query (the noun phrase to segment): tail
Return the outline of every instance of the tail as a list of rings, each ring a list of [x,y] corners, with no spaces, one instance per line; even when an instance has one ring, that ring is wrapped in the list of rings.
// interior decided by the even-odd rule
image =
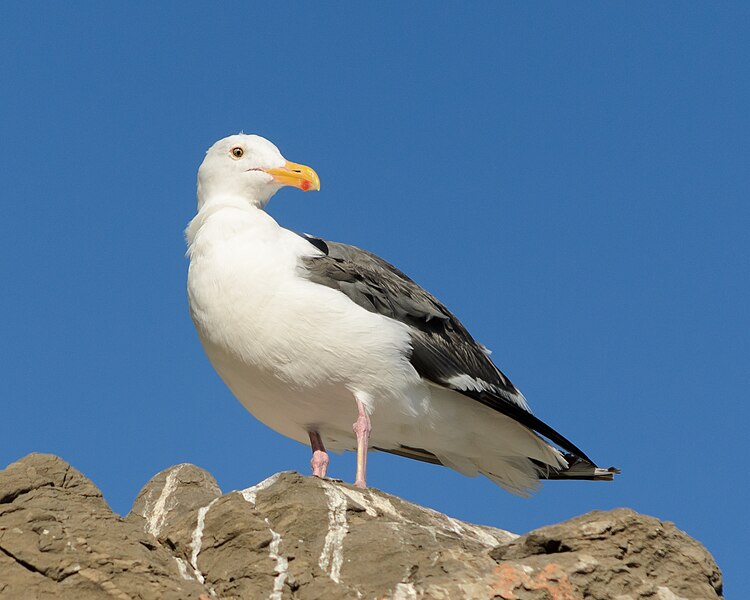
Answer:
[[[539,479],[558,480],[581,480],[612,481],[615,475],[621,473],[621,470],[615,467],[603,468],[598,467],[593,463],[586,459],[575,455],[566,453],[564,458],[568,465],[565,469],[555,469],[545,464],[532,459],[538,471]]]

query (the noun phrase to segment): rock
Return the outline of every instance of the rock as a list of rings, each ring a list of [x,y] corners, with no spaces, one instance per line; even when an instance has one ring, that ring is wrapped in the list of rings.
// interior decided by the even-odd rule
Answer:
[[[278,592],[277,597],[322,598],[381,597],[384,593],[393,594],[421,582],[440,590],[447,597],[460,597],[462,588],[495,566],[488,551],[516,537],[502,530],[464,523],[376,490],[363,491],[345,484],[305,477],[285,471],[243,491],[227,494],[162,531],[161,539],[192,566],[219,598],[254,598]]]
[[[57,457],[41,454],[32,454],[0,471],[0,599],[74,599],[83,600],[108,596],[121,599],[140,598],[198,599],[207,590],[195,580],[187,580],[181,576],[177,559],[151,536],[135,525],[124,521],[113,513],[96,487],[79,472]]]
[[[291,599],[384,598],[406,600],[421,598],[590,599],[666,600],[721,597],[721,574],[705,548],[672,525],[624,509],[593,513],[519,537],[502,530],[465,523],[373,489],[364,491],[342,483],[302,476],[292,472],[279,473],[246,490],[222,494],[212,475],[192,465],[178,465],[156,475],[142,490],[125,520],[112,513],[95,485],[58,457],[32,454],[0,472],[0,598],[194,598],[199,600],[252,598]]]
[[[569,589],[592,600],[652,598],[659,600],[699,599],[720,598],[722,593],[722,579],[718,566],[703,546],[670,523],[639,514],[629,509],[619,509],[607,512],[595,511],[562,523],[538,529],[493,550],[490,554],[501,566],[503,579],[498,588],[500,598],[535,598],[528,592],[517,591],[519,587],[534,590],[556,590],[560,598],[580,597],[563,591]]]
[[[157,536],[164,527],[170,525],[173,516],[194,510],[206,505],[212,500],[223,495],[214,477],[206,471],[194,465],[184,463],[164,470],[153,477],[143,488],[138,495],[130,512],[124,520],[136,524],[146,532]]]

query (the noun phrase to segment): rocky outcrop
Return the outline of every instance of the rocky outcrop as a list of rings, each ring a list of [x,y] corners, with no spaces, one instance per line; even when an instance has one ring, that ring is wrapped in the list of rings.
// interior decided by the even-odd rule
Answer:
[[[137,524],[126,522],[112,512],[97,488],[79,472],[55,456],[35,454],[11,465],[0,473],[0,598],[17,599],[81,599],[111,597],[120,599],[141,598],[162,598],[166,599],[199,598],[206,589],[196,581],[189,581],[182,577],[179,562],[173,553]]]
[[[677,600],[683,598],[716,598],[721,596],[721,574],[714,560],[702,545],[669,523],[625,509],[618,509],[609,512],[595,511],[559,524],[538,529],[492,550],[489,555],[497,561],[502,578],[496,588],[501,598],[511,598],[517,589],[558,591],[558,597],[627,600],[650,597],[655,600]],[[518,598],[545,598],[527,593]]]
[[[302,599],[369,598],[412,599],[423,598],[580,599],[653,600],[704,599],[721,598],[721,574],[704,547],[671,524],[624,509],[592,513],[518,537],[503,530],[465,523],[376,490],[360,490],[340,482],[305,477],[292,472],[279,473],[246,490],[223,494],[210,474],[192,465],[178,465],[156,475],[142,490],[125,519],[113,513],[94,484],[58,457],[34,454],[0,471],[0,599],[47,598],[84,600],[90,598],[190,599],[239,598]]]

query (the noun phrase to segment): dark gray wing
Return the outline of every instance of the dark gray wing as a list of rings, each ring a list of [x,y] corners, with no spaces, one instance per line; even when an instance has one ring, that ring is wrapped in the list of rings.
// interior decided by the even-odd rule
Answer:
[[[353,246],[306,236],[302,236],[323,253],[302,258],[305,274],[311,281],[340,291],[361,307],[407,324],[410,328],[412,347],[411,364],[424,379],[462,393],[512,418],[549,439],[571,453],[589,460],[581,450],[560,434],[530,413],[523,397],[511,382],[491,361],[485,348],[476,342],[462,324],[435,298],[395,267],[374,254]]]

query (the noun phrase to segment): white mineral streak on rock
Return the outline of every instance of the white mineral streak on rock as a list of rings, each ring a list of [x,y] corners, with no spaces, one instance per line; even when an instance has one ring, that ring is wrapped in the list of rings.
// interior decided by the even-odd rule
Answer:
[[[504,540],[499,540],[487,531],[478,526],[459,521],[451,517],[445,517],[452,524],[459,534],[464,535],[468,534],[478,542],[488,547],[495,547]]]
[[[274,585],[273,590],[269,596],[269,600],[282,600],[283,587],[288,574],[288,559],[280,554],[280,548],[282,539],[279,533],[273,530],[269,519],[265,518],[266,523],[272,536],[272,540],[269,546],[269,557],[276,562],[275,571],[277,575],[274,580]],[[277,473],[255,485],[245,489],[240,492],[244,499],[255,507],[258,493],[272,486],[278,479],[281,473]]]
[[[257,494],[274,484],[282,473],[277,473],[273,475],[255,485],[240,491],[240,492],[245,500],[254,506],[256,503]]]
[[[269,546],[269,557],[276,562],[275,572],[278,574],[274,580],[273,592],[269,595],[269,600],[282,600],[283,587],[288,573],[288,560],[280,554],[280,548],[282,539],[280,535],[271,528],[270,521],[266,518],[265,520],[272,535],[272,540]]]
[[[433,517],[433,520],[441,529],[451,531],[463,537],[469,537],[488,548],[492,548],[518,536],[509,532],[502,532],[508,535],[508,539],[499,539],[483,528],[478,526],[462,522],[429,509],[421,508],[428,514]],[[369,516],[377,517],[379,513],[404,523],[424,526],[407,518],[396,509],[388,498],[382,497],[370,490],[365,493],[347,488],[341,486],[340,491],[356,503],[363,507]],[[437,531],[429,526],[425,526],[435,535]]]
[[[189,573],[188,568],[188,563],[184,559],[177,557],[173,557],[177,563],[180,576],[185,580],[194,580],[194,577]]]
[[[374,493],[370,492],[371,499],[373,504],[382,514],[389,515],[395,517],[401,517],[401,515],[388,498],[383,498]]]
[[[366,496],[364,492],[358,491],[343,487],[339,489],[342,492],[356,503],[362,506],[365,510],[366,514],[373,517],[378,517],[378,510],[380,513],[399,520],[403,520],[402,515],[398,512],[388,498],[382,498],[368,489]]]
[[[343,487],[336,490],[343,494],[362,507],[369,516],[375,517],[377,516],[377,512],[375,508],[365,496],[364,493],[353,490]]]
[[[674,593],[670,588],[663,586],[658,586],[656,596],[658,600],[687,600],[687,599]]]
[[[196,528],[192,532],[190,547],[191,549],[191,558],[190,563],[194,571],[196,579],[201,583],[205,583],[205,579],[202,573],[198,568],[197,563],[198,556],[201,550],[203,531],[205,524],[205,517],[211,507],[219,498],[216,498],[210,502],[207,506],[201,507],[198,512]]]
[[[520,535],[504,530],[498,530],[501,534],[498,536],[479,526],[463,522],[428,508],[424,507],[420,507],[422,511],[429,514],[433,518],[433,522],[444,529],[451,531],[459,535],[471,537],[475,541],[487,547],[494,547],[502,543],[506,543],[511,540],[518,538]]]
[[[154,536],[158,536],[165,523],[168,512],[166,505],[168,500],[177,488],[178,482],[177,475],[185,465],[182,464],[175,467],[167,474],[164,486],[159,497],[156,501],[153,507],[146,507],[145,515],[146,521],[146,531]]]
[[[343,562],[343,541],[348,529],[346,518],[346,512],[347,504],[346,497],[338,487],[325,481],[321,481],[325,493],[327,498],[329,527],[324,542],[324,546],[319,559],[319,566],[323,571],[328,573],[330,578],[336,583],[340,583],[340,573]]]
[[[396,585],[394,592],[392,596],[392,600],[417,600],[418,597],[416,589],[412,583],[403,583],[403,582]]]

